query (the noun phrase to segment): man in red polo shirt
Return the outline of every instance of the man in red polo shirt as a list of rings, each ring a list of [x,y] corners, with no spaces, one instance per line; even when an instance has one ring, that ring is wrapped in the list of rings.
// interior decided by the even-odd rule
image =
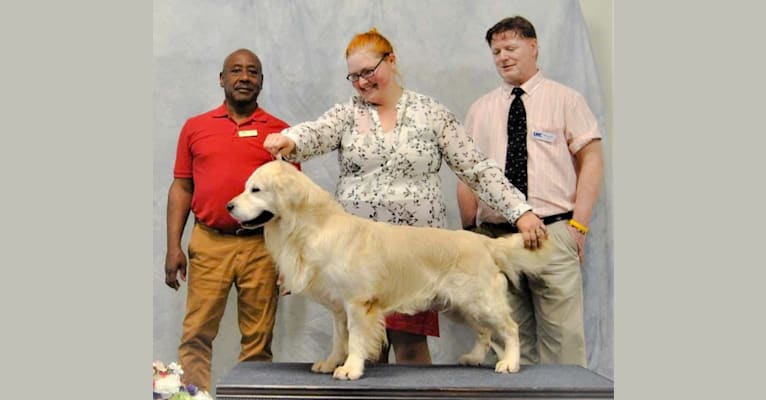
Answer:
[[[236,287],[238,298],[237,308],[239,328],[242,335],[239,361],[272,360],[271,343],[277,305],[276,272],[265,246],[262,230],[242,230],[226,209],[225,204],[242,191],[245,181],[255,169],[273,158],[263,147],[265,136],[288,127],[286,123],[263,110],[256,101],[263,84],[262,63],[251,50],[240,49],[227,56],[218,78],[225,94],[225,102],[215,109],[188,119],[182,129],[178,141],[173,180],[168,193],[167,216],[167,248],[165,264],[165,283],[176,291],[180,286],[178,275],[183,282],[187,277],[187,259],[181,247],[181,238],[190,211],[194,213],[195,222],[188,246],[189,260],[187,302],[178,360],[184,370],[183,380],[185,384],[193,384],[204,390],[210,390],[211,376],[212,342],[217,334],[231,286]]]

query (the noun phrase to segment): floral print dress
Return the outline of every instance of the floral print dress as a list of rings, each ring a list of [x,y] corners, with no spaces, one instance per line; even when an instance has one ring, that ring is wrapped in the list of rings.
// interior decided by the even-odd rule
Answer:
[[[495,162],[475,149],[472,139],[466,135],[462,126],[447,108],[432,98],[409,90],[404,90],[396,105],[396,124],[391,132],[383,132],[376,106],[356,95],[344,103],[337,104],[317,120],[298,124],[281,132],[296,142],[295,153],[290,155],[290,160],[299,162],[338,149],[340,175],[335,197],[346,211],[358,216],[389,223],[415,226],[446,227],[446,207],[438,174],[443,159],[455,174],[478,194],[479,198],[512,221],[531,208],[525,203],[523,194],[511,186]],[[432,311],[411,316],[396,314],[386,318],[387,328],[438,337],[438,315]]]

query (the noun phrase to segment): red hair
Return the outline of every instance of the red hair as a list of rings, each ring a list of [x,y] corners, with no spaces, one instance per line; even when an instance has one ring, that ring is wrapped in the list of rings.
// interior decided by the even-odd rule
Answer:
[[[371,28],[369,31],[355,35],[348,44],[345,55],[347,59],[350,54],[351,54],[359,50],[365,49],[369,49],[382,55],[386,53],[393,53],[393,48],[389,41],[374,28]]]

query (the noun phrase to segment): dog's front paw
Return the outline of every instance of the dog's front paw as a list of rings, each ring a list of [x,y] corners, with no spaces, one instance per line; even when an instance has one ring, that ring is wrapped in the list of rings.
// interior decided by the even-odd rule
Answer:
[[[355,368],[351,368],[344,365],[336,368],[333,374],[333,378],[341,380],[355,380],[360,378],[363,373],[362,369]]]
[[[459,358],[458,360],[458,364],[461,365],[479,366],[482,362],[484,358],[484,357],[476,355],[472,353],[467,353]]]
[[[322,360],[314,363],[311,368],[312,372],[319,373],[329,373],[333,372],[335,368],[340,364],[331,360]]]
[[[496,363],[495,371],[499,373],[514,373],[519,371],[519,361],[512,362],[507,360],[501,360]]]

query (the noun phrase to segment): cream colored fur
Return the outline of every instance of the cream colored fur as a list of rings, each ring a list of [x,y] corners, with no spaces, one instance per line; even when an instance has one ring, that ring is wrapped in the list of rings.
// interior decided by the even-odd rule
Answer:
[[[473,350],[458,359],[461,364],[478,365],[484,361],[491,340],[499,342],[502,349],[495,370],[502,373],[515,372],[519,370],[519,344],[517,324],[510,318],[510,307],[507,300],[508,279],[517,282],[520,265],[541,265],[547,253],[545,249],[532,252],[524,249],[520,234],[495,240],[472,232],[388,224],[357,217],[345,212],[333,197],[288,163],[274,160],[257,169],[247,181],[244,192],[234,198],[228,205],[231,215],[248,229],[261,225],[265,210],[275,215],[265,225],[266,246],[276,263],[283,290],[310,297],[328,308],[334,315],[333,347],[328,357],[313,364],[312,372],[333,373],[336,379],[357,379],[363,375],[365,360],[376,359],[385,339],[384,315],[392,312],[413,313],[433,307],[470,326],[478,335]]]

